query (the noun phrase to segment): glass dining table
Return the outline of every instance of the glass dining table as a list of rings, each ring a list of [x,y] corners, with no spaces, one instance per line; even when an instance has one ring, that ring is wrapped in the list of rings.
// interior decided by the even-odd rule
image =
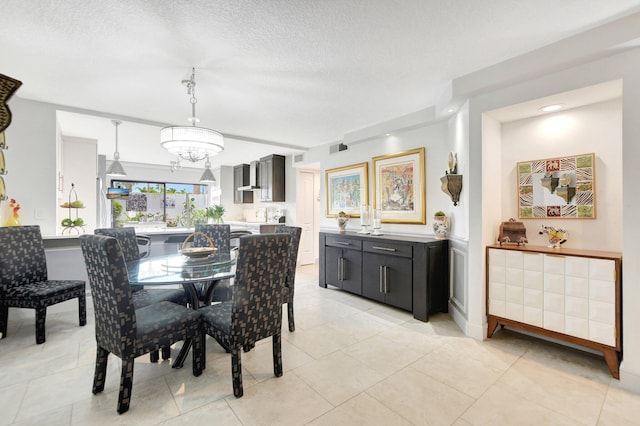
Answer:
[[[238,250],[232,250],[227,252],[216,252],[212,254],[200,256],[186,256],[179,253],[145,258],[126,263],[130,284],[144,285],[146,288],[181,285],[187,294],[192,308],[197,310],[202,306],[210,305],[214,289],[220,281],[234,277]],[[191,339],[185,341],[179,354],[173,364],[173,368],[181,368],[191,346]]]

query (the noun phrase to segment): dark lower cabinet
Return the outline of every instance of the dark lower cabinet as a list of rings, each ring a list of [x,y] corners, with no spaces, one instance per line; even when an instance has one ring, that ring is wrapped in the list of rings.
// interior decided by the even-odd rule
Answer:
[[[329,285],[399,308],[411,311],[416,319],[427,321],[430,313],[447,312],[449,295],[449,274],[448,241],[424,237],[394,236],[371,236],[354,233],[320,232],[320,260],[319,285],[325,288]]]

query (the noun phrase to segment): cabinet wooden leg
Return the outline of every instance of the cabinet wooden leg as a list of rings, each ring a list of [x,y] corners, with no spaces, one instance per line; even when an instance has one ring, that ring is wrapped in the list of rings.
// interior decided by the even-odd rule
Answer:
[[[488,323],[487,338],[491,338],[496,329],[498,325],[498,321],[494,318],[493,317],[489,317],[488,319]]]
[[[619,379],[619,366],[621,355],[622,354],[614,349],[603,349],[602,351],[604,355],[605,360],[609,369],[613,378]]]

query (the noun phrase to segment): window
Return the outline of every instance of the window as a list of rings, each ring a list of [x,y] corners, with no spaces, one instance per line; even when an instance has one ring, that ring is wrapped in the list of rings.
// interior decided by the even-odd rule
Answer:
[[[130,226],[189,227],[194,227],[196,223],[203,223],[207,221],[206,210],[209,205],[208,198],[208,185],[192,184],[112,180],[110,186],[118,188],[127,188],[130,192],[128,196],[111,201],[112,227]]]

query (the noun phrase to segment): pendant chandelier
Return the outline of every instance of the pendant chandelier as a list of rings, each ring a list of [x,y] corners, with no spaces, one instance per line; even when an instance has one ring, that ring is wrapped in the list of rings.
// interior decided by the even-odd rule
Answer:
[[[115,146],[114,159],[107,170],[106,174],[114,176],[126,176],[126,173],[124,169],[119,160],[118,143],[118,126],[123,122],[116,120],[110,120],[115,127]]]
[[[224,150],[224,139],[222,134],[216,131],[206,128],[195,126],[199,121],[196,116],[196,107],[197,99],[195,96],[195,68],[192,68],[192,73],[189,80],[183,80],[182,83],[187,86],[187,92],[191,96],[190,100],[192,111],[192,115],[188,120],[193,124],[190,126],[171,126],[163,128],[160,133],[161,146],[171,153],[189,161],[196,162],[204,159],[210,156],[216,155]]]
[[[201,184],[202,183],[214,183],[217,181],[216,180],[211,169],[211,164],[208,156],[207,154],[205,165],[205,170],[200,179]]]

